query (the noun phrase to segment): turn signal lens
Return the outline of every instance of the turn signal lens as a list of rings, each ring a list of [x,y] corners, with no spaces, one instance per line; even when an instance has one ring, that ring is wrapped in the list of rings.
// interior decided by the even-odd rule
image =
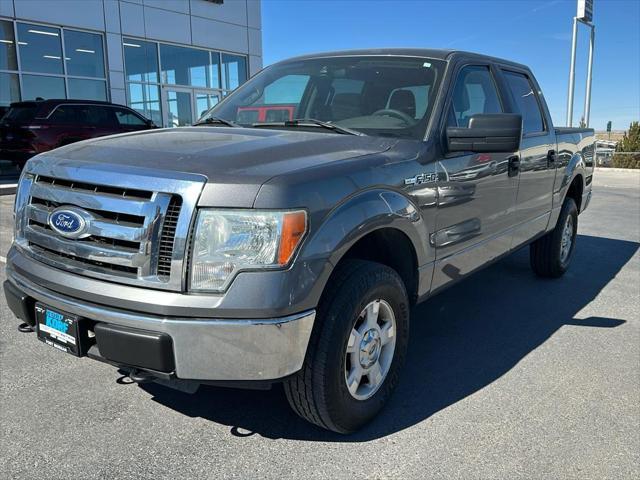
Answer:
[[[278,264],[285,265],[290,261],[298,245],[302,239],[306,230],[306,212],[302,211],[297,211],[295,212],[284,213],[281,237],[278,254]]]

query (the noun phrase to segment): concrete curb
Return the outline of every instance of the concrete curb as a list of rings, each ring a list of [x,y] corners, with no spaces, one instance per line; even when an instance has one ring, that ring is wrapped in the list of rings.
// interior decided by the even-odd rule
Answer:
[[[605,171],[614,172],[640,172],[640,169],[626,168],[601,167],[595,167],[595,171],[598,172],[607,172]]]

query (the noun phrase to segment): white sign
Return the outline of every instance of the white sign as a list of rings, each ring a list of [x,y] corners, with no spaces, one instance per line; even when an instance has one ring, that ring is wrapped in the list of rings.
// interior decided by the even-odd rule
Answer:
[[[577,18],[582,21],[590,23],[593,19],[593,6],[594,0],[577,0]]]

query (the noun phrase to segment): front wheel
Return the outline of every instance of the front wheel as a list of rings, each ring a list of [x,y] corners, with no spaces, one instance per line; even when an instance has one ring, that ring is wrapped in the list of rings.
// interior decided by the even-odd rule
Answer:
[[[391,395],[398,382],[399,374],[407,351],[409,323],[409,303],[405,287],[400,277],[393,269],[378,263],[347,259],[336,271],[320,303],[312,337],[302,370],[285,383],[285,391],[289,402],[294,411],[303,418],[323,428],[340,433],[352,433],[373,419],[380,411]]]
[[[536,274],[542,277],[556,278],[562,276],[568,268],[575,248],[577,234],[578,220],[578,211],[575,202],[572,198],[566,198],[564,202],[555,228],[544,236],[532,243],[530,247],[530,263],[533,270]]]

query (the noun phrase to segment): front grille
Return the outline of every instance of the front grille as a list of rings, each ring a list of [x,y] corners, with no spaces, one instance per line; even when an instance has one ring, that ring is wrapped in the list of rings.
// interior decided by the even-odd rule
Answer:
[[[51,185],[60,188],[67,188],[71,190],[91,192],[100,194],[102,193],[119,196],[126,198],[151,199],[153,194],[153,192],[134,189],[122,188],[104,185],[99,185],[73,180],[69,180],[40,175],[37,179],[37,183]]]
[[[170,202],[166,212],[160,238],[160,243],[158,253],[157,275],[166,277],[170,276],[176,230],[182,204],[181,197],[173,196]]]
[[[34,177],[24,210],[23,235],[27,249],[40,260],[53,266],[84,274],[125,280],[148,284],[162,284],[170,281],[172,261],[176,258],[182,261],[182,255],[175,256],[175,239],[183,203],[182,197],[177,193],[118,187],[74,179],[67,179],[44,175]],[[50,227],[49,218],[53,211],[60,207],[77,207],[89,216],[86,237],[76,239],[65,237]],[[180,278],[173,285],[181,285]]]

